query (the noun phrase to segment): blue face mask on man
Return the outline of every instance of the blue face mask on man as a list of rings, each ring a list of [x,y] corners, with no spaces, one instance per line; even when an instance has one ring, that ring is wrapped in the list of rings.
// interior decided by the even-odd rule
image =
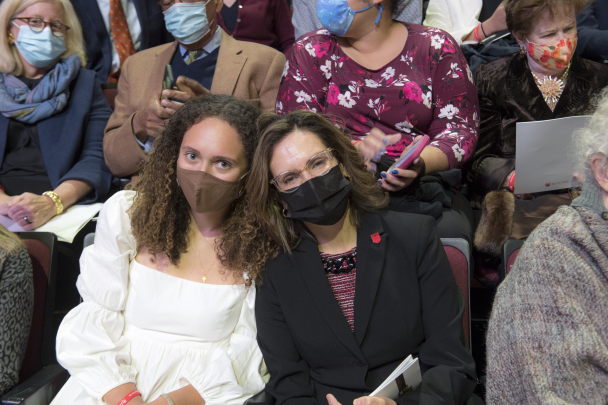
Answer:
[[[41,32],[37,33],[33,32],[27,24],[19,26],[13,22],[19,29],[19,33],[16,41],[16,45],[21,55],[30,65],[39,68],[43,68],[48,66],[67,50],[64,39],[53,35],[50,27],[45,27]]]
[[[360,10],[356,11],[351,8],[346,0],[318,0],[317,7],[317,16],[324,27],[333,34],[337,36],[344,36],[350,27],[356,13],[362,12],[372,8],[374,4]],[[376,26],[379,22],[383,9],[381,3],[379,6],[380,12],[375,22]]]
[[[195,43],[201,39],[210,32],[210,23],[207,18],[206,7],[210,0],[205,2],[187,3],[174,3],[170,8],[163,12],[165,19],[166,28],[179,42],[186,45]]]

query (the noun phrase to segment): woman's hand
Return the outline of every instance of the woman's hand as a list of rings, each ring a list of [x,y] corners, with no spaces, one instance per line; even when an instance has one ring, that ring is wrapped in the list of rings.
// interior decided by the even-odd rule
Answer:
[[[411,184],[419,175],[424,165],[424,160],[419,157],[406,169],[395,169],[390,172],[392,173],[383,172],[381,173],[382,179],[378,180],[379,184],[388,191],[395,192],[402,190]]]
[[[384,397],[370,397],[367,396],[358,398],[354,401],[354,405],[397,405],[396,402],[391,399]],[[335,398],[331,393],[326,396],[329,405],[341,405]]]
[[[401,139],[401,134],[385,135],[379,128],[373,128],[365,139],[359,142],[354,145],[358,152],[364,157],[367,168],[373,172],[377,171],[375,162],[379,161],[382,154],[386,153],[386,147],[395,143]]]
[[[0,191],[0,215],[8,216],[8,212],[10,207],[15,203],[20,196],[9,196],[2,191]]]
[[[483,23],[483,27],[486,33],[489,35],[508,29],[506,21],[506,15],[504,3],[503,1],[497,8],[491,17]]]
[[[395,169],[390,172],[392,173],[381,172],[381,179],[378,180],[379,184],[386,190],[394,192],[399,191],[408,186],[418,177],[424,165],[424,160],[420,156],[406,169]],[[401,157],[408,152],[421,137],[422,136],[418,136],[413,139],[410,145],[408,145],[402,153]]]
[[[30,193],[23,193],[22,195],[14,197],[13,201],[8,207],[8,216],[26,231],[31,231],[43,225],[56,215],[57,211],[56,205],[50,197],[38,195]]]

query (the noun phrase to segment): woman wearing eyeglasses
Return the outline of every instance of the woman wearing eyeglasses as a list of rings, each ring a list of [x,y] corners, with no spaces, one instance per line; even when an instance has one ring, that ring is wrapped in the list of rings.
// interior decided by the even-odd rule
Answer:
[[[464,304],[431,217],[385,211],[389,198],[367,170],[363,158],[338,128],[313,112],[297,111],[283,117],[267,116],[260,121],[263,133],[256,152],[246,188],[249,199],[249,216],[242,224],[243,254],[228,257],[236,266],[248,265],[251,274],[259,275],[264,266],[259,256],[270,258],[260,276],[263,284],[257,289],[256,312],[259,345],[271,375],[265,389],[279,404],[349,404],[373,392],[409,354],[419,357],[423,381],[416,390],[407,390],[398,399],[376,398],[360,404],[466,403],[475,387],[475,364],[464,343],[462,320]],[[265,252],[257,251],[257,263],[246,243],[258,239],[269,240]]]
[[[103,131],[111,113],[94,73],[84,68],[86,62],[81,26],[69,0],[4,0],[0,8],[0,215],[8,216],[26,230],[32,230],[39,227],[74,204],[94,202],[105,197],[110,188],[112,176],[105,164],[102,149]]]

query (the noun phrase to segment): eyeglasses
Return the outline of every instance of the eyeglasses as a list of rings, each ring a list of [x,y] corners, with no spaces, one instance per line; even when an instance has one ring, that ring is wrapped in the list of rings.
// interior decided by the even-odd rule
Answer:
[[[37,17],[30,18],[14,18],[10,21],[19,20],[26,22],[31,30],[36,33],[42,32],[47,25],[49,26],[53,35],[57,37],[64,37],[67,33],[70,27],[58,22],[47,22]]]
[[[168,10],[170,7],[174,5],[175,1],[171,0],[164,0],[166,1],[162,1],[158,2],[162,9],[164,11]],[[182,3],[192,3],[203,2],[206,0],[181,0]]]
[[[275,185],[279,191],[289,193],[295,192],[299,186],[306,181],[301,174],[306,170],[313,178],[316,177],[321,176],[329,172],[333,166],[334,157],[332,153],[332,149],[329,148],[316,154],[311,157],[304,168],[300,170],[291,170],[283,172],[270,181],[270,183]]]

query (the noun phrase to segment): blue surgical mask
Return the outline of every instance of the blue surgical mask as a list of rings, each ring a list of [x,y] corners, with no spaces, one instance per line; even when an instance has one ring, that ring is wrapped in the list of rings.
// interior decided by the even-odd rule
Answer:
[[[165,19],[166,28],[179,42],[186,45],[195,43],[203,38],[206,34],[210,32],[210,23],[207,18],[206,7],[210,0],[205,2],[187,3],[174,3],[170,8],[163,12]]]
[[[21,55],[31,65],[38,68],[43,68],[48,66],[66,51],[65,40],[61,37],[57,37],[52,34],[50,27],[46,27],[39,33],[33,32],[27,24],[19,26],[19,33],[16,41],[16,45]]]
[[[333,34],[337,36],[344,36],[350,27],[356,13],[362,12],[372,8],[375,4],[357,11],[353,10],[349,5],[347,0],[318,0],[317,7],[317,16],[324,27]],[[379,22],[383,9],[380,3],[379,8],[380,12],[375,22],[376,26]]]

